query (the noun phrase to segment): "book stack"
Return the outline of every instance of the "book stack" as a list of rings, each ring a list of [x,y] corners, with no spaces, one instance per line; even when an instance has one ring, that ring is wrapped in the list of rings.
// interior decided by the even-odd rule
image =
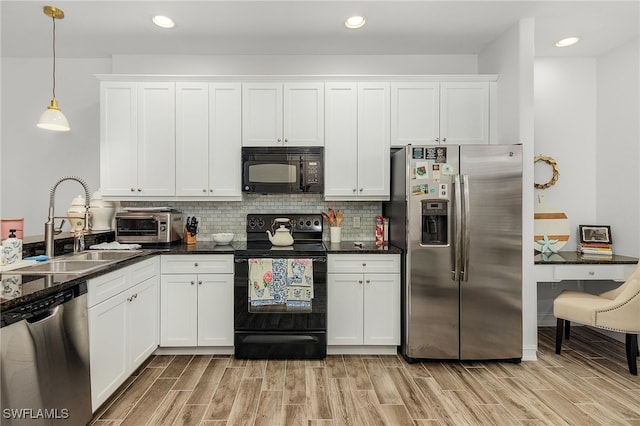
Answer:
[[[578,252],[582,255],[583,258],[611,258],[613,253],[611,244],[601,243],[580,243],[577,247]]]

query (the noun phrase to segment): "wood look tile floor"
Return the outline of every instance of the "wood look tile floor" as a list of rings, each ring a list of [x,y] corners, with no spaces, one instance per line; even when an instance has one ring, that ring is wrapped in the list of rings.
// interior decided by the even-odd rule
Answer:
[[[152,356],[97,412],[91,424],[97,425],[429,425],[640,425],[640,377],[628,373],[623,344],[585,327],[573,327],[571,341],[564,343],[561,356],[554,353],[554,328],[539,328],[539,361],[518,364],[479,362],[430,362],[407,364],[401,356],[330,355],[324,360],[237,360],[230,356]]]

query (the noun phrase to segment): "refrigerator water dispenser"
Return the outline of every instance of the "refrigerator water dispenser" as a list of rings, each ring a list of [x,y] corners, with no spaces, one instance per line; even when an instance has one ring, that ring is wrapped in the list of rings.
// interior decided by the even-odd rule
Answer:
[[[421,200],[422,222],[422,233],[421,243],[424,245],[434,246],[436,245],[445,246],[449,244],[448,233],[448,200],[441,200],[426,199]]]

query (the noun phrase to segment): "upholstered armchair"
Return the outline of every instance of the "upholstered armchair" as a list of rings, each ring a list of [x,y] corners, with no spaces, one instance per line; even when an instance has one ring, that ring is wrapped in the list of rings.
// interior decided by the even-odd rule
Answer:
[[[556,353],[560,355],[563,336],[563,328],[566,340],[570,339],[570,323],[574,322],[598,328],[625,333],[626,356],[630,373],[637,376],[638,338],[640,331],[640,264],[634,273],[621,285],[615,289],[598,295],[564,289],[554,302],[554,315],[557,319],[556,340]]]

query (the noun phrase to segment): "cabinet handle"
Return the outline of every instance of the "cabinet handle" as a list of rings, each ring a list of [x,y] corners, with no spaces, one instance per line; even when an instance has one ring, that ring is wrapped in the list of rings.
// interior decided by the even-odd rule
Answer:
[[[595,276],[595,272],[593,271],[589,271],[589,273],[588,271],[589,275],[593,276],[594,274]]]
[[[288,143],[288,138],[285,138],[284,141],[284,143]]]
[[[206,194],[207,190],[203,188],[202,191],[203,192],[205,192]]]
[[[140,192],[143,190],[140,188],[138,188],[137,191]]]
[[[128,298],[127,299],[128,302],[132,302],[133,298],[133,296],[132,296]]]
[[[363,192],[363,188],[360,188],[359,191],[362,192]]]
[[[190,284],[193,285],[195,284],[195,281],[191,280]]]
[[[370,280],[366,280],[366,283],[369,284],[370,284],[371,281]]]
[[[210,189],[209,192],[213,192],[213,189]]]
[[[363,281],[362,280],[358,280],[358,281],[359,284],[363,284]]]
[[[362,266],[365,267],[366,267],[366,263],[362,263]]]
[[[353,190],[353,193],[356,193],[357,189],[355,188],[353,188],[352,192]]]
[[[131,192],[135,192],[135,188],[131,188],[130,190]]]
[[[435,138],[435,142],[439,142],[441,140],[439,138]]]
[[[443,143],[446,143],[447,139],[445,136],[442,140]]]
[[[198,267],[198,263],[196,261],[194,264],[195,267]]]
[[[198,282],[199,285],[202,285],[203,282],[200,280]]]
[[[278,138],[277,141],[279,143],[282,141],[281,138]]]

